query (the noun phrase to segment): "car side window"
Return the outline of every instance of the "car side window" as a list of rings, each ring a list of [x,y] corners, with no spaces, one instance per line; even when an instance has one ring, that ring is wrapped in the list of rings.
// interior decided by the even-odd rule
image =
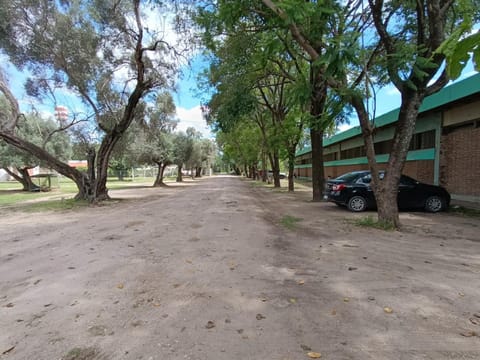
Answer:
[[[410,186],[415,185],[414,180],[405,176],[401,176],[400,181],[400,185],[406,186]]]
[[[370,184],[371,182],[371,176],[370,174],[365,176],[364,176],[358,179],[357,182],[357,183],[366,184]]]

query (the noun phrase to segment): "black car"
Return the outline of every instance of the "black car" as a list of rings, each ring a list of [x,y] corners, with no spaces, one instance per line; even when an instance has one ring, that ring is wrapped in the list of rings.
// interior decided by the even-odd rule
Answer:
[[[343,175],[335,179],[327,181],[325,198],[329,201],[342,206],[346,206],[350,211],[358,212],[377,207],[373,191],[370,185],[371,179],[370,171],[355,171]],[[399,209],[423,209],[429,212],[436,212],[444,210],[448,208],[450,201],[450,194],[442,187],[422,183],[403,174],[400,179],[397,201]],[[383,178],[384,173],[380,172],[379,177]]]

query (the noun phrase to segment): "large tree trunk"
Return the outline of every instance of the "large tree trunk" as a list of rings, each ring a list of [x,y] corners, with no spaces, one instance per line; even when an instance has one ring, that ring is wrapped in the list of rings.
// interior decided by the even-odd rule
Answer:
[[[279,177],[280,170],[280,162],[279,157],[278,150],[274,150],[273,152],[272,161],[273,159],[271,166],[272,164],[272,171],[273,175],[274,185],[275,188],[279,188],[281,186],[280,183],[280,175]]]
[[[386,170],[384,178],[379,184],[376,195],[379,221],[390,223],[398,228],[400,225],[397,200],[399,182],[407,156],[419,109],[424,96],[416,91],[410,91],[406,90],[402,96],[402,102],[393,140],[392,148]]]
[[[351,102],[357,113],[365,142],[367,156],[369,163],[369,167],[372,174],[372,185],[377,205],[378,215],[378,221],[391,224],[398,229],[400,224],[397,199],[399,182],[407,156],[410,143],[413,133],[420,106],[424,96],[414,91],[406,91],[402,97],[402,102],[393,140],[393,144],[385,170],[385,174],[382,180],[379,179],[378,173],[379,169],[375,158],[373,134],[374,130],[368,116],[361,98],[355,97],[351,98]]]
[[[267,182],[267,176],[268,178],[267,170],[268,172],[267,165],[267,155],[265,149],[262,149],[262,180],[263,182]]]
[[[22,168],[17,168],[17,169],[21,175],[22,179],[22,186],[25,188],[22,190],[31,191],[37,191],[41,188],[40,187],[33,183],[32,179],[29,173],[30,167],[26,167]]]
[[[294,177],[295,157],[295,151],[296,145],[293,150],[289,148],[288,161],[288,191],[293,193],[294,189]]]
[[[162,162],[157,162],[158,170],[156,178],[154,182],[153,187],[167,186],[164,182],[164,173],[166,168],[170,163],[166,161]]]
[[[323,156],[323,132],[324,131],[312,128],[310,131],[311,142],[312,156],[312,194],[313,196],[312,201],[317,202],[323,200],[324,179]]]
[[[177,175],[176,182],[181,182],[183,181],[182,172],[182,167],[183,166],[179,165],[177,171]]]
[[[42,148],[23,139],[17,137],[12,133],[0,131],[0,137],[7,143],[31,154],[41,160],[46,162],[51,168],[75,182],[78,189],[78,193],[75,198],[78,199],[84,199],[88,193],[87,189],[89,189],[91,185],[87,176],[83,173],[74,168],[73,168],[54,157]]]
[[[312,63],[310,66],[310,80],[313,89],[311,99],[310,114],[314,120],[310,127],[310,131],[312,155],[312,189],[313,201],[316,202],[323,200],[324,182],[323,140],[324,128],[322,121],[324,114],[327,95],[327,87],[322,73],[320,69]]]
[[[9,168],[5,167],[4,166],[3,170],[12,177],[23,186],[22,191],[30,191],[30,187],[28,182],[25,179],[25,178],[18,174],[10,170]],[[17,167],[17,170],[20,174],[20,171]]]

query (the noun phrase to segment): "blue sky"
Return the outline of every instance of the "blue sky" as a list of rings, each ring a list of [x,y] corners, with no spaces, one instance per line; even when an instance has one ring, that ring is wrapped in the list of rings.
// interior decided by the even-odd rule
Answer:
[[[177,130],[184,131],[189,127],[193,127],[207,138],[214,138],[202,115],[200,105],[204,102],[208,100],[208,94],[200,93],[197,87],[197,78],[198,74],[208,67],[208,62],[203,56],[199,55],[192,60],[190,64],[183,67],[182,72],[177,85],[177,92],[173,96],[177,109],[177,117],[179,121]],[[6,68],[9,75],[10,85],[20,104],[22,111],[29,111],[33,105],[39,110],[45,113],[53,114],[54,109],[52,104],[39,104],[33,99],[27,97],[23,89],[23,83],[26,76],[8,64],[4,58],[0,56],[0,60]],[[400,106],[400,95],[397,89],[393,85],[389,85],[377,91],[377,98],[375,115],[379,116]],[[59,96],[59,105],[64,105],[71,109],[79,108],[82,104],[75,98],[70,93],[65,96]],[[355,114],[351,114],[350,123],[340,126],[339,130],[343,131],[358,125],[358,121]],[[475,74],[471,62],[464,70],[461,77],[457,81]]]

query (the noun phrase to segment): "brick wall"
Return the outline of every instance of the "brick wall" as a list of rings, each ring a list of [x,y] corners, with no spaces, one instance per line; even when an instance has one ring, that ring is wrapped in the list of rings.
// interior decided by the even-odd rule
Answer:
[[[473,196],[480,196],[480,128],[474,128],[472,125],[452,130],[445,135],[442,135],[440,157],[440,184],[446,188],[451,194]]]
[[[424,183],[433,184],[434,178],[434,160],[423,160],[421,161],[407,161],[404,168],[403,174],[407,175]],[[359,164],[357,165],[331,166],[325,167],[325,178],[335,178],[345,173],[353,171],[364,170],[368,170],[368,164]],[[301,177],[311,177],[311,168],[308,168],[295,169],[297,175]],[[380,170],[385,168],[380,164]]]

